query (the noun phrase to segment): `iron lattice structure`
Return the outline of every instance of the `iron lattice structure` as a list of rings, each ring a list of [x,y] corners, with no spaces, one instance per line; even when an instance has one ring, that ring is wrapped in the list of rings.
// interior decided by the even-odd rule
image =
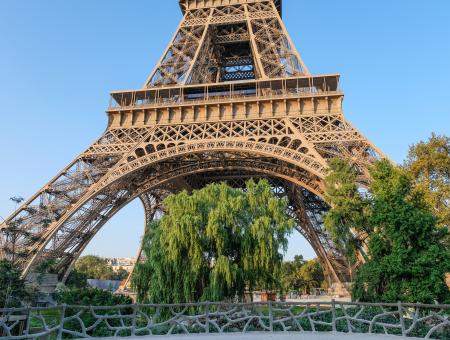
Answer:
[[[339,90],[339,74],[311,75],[292,42],[281,19],[281,0],[180,0],[183,18],[160,61],[142,88],[137,90],[112,92],[107,129],[100,138],[27,201],[1,225],[1,256],[11,258],[22,265],[25,274],[46,259],[55,259],[61,278],[65,278],[76,260],[95,235],[113,215],[135,198],[141,198],[146,214],[146,223],[153,219],[167,194],[201,187],[207,183],[226,180],[234,185],[241,185],[248,178],[268,178],[280,195],[288,197],[290,204],[289,214],[296,219],[298,229],[310,243],[324,267],[329,281],[340,286],[349,281],[349,268],[345,259],[334,246],[323,227],[321,216],[329,208],[324,202],[324,180],[329,159],[338,157],[349,160],[359,169],[361,185],[368,182],[367,166],[384,155],[345,119],[342,110],[343,93]]]

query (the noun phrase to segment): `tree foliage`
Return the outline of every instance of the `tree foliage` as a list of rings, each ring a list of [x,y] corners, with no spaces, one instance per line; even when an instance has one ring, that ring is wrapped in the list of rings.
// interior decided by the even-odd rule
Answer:
[[[23,303],[30,298],[30,294],[25,285],[25,281],[21,277],[21,270],[17,267],[11,262],[3,258],[0,262],[0,308],[20,307]]]
[[[311,294],[313,288],[318,288],[322,286],[324,280],[324,276],[323,271],[318,259],[308,260],[299,270],[298,276],[302,281],[301,289],[307,294]]]
[[[121,267],[114,273],[113,279],[116,280],[122,281],[128,278],[129,274],[129,272]]]
[[[96,288],[72,288],[70,289],[64,289],[58,293],[57,298],[58,303],[63,304],[72,305],[95,306],[108,306],[125,305],[132,304],[132,301],[130,297],[113,293],[107,290],[100,289]]]
[[[299,278],[297,274],[300,269],[306,262],[302,255],[295,256],[293,261],[289,261],[283,262],[282,267],[282,287],[285,292],[293,290],[297,291],[301,289],[302,282]]]
[[[128,272],[121,267],[116,273],[107,260],[97,256],[88,255],[80,258],[75,264],[74,269],[70,273],[65,283],[67,287],[76,288],[83,288],[87,287],[87,279],[110,280],[125,280],[128,276]]]
[[[293,228],[293,221],[286,217],[287,200],[277,198],[267,181],[254,182],[248,181],[245,190],[234,189],[225,184],[211,184],[201,190],[195,191],[190,195],[186,192],[170,196],[164,202],[165,216],[149,225],[143,243],[147,262],[137,265],[132,282],[140,301],[169,303],[192,302],[201,300],[218,301],[229,299],[242,298],[246,289],[252,290],[256,287],[269,290],[280,287],[279,280],[283,254],[287,246],[287,236]]]
[[[325,216],[324,221],[325,228],[329,233],[334,243],[341,252],[346,256],[349,261],[350,265],[356,262],[357,257],[356,252],[362,249],[361,243],[362,239],[354,237],[354,234],[358,232],[364,235],[371,234],[372,228],[367,220],[368,201],[362,196],[356,181],[358,172],[345,161],[340,159],[332,159],[329,165],[330,170],[325,180],[326,186],[326,199],[332,208]]]
[[[56,260],[54,259],[48,259],[39,263],[35,269],[36,272],[42,274],[57,274],[55,269],[56,265]]]
[[[86,275],[88,279],[113,280],[117,279],[117,276],[112,267],[108,264],[107,260],[97,256],[88,255],[80,258],[75,264],[75,269],[78,273],[82,273]]]
[[[286,292],[292,290],[304,292],[306,294],[310,294],[313,288],[318,288],[324,285],[324,277],[323,270],[318,260],[314,259],[309,261],[305,261],[302,256],[295,256],[294,260],[290,262],[284,262],[282,272],[283,287]]]
[[[408,156],[404,166],[407,171],[412,175],[416,183],[417,188],[422,191],[426,200],[434,213],[439,219],[439,225],[449,228],[450,224],[450,137],[444,136],[439,136],[434,134],[425,142],[420,142],[410,148]]]
[[[89,278],[87,274],[83,272],[80,272],[76,270],[72,270],[68,276],[65,285],[70,288],[87,288],[88,286],[87,281]]]
[[[393,302],[397,301],[412,302],[449,302],[450,293],[445,283],[445,273],[450,271],[450,253],[444,247],[441,242],[446,233],[446,229],[437,229],[437,220],[429,210],[423,194],[414,190],[410,177],[403,171],[395,168],[387,161],[379,161],[371,170],[370,201],[371,209],[369,217],[369,222],[375,230],[369,241],[369,259],[360,269],[357,276],[353,292],[354,298],[366,301],[382,301]]]
[[[339,203],[331,207],[330,215],[340,217],[340,226],[343,231],[343,239],[339,242],[346,242],[351,237],[355,238],[354,231],[362,230],[369,233],[368,250],[368,258],[357,273],[352,294],[355,300],[378,302],[382,301],[389,302],[401,301],[406,302],[447,302],[450,296],[445,281],[445,273],[450,271],[450,255],[441,242],[447,230],[437,228],[437,220],[429,210],[422,192],[414,190],[412,181],[406,172],[395,168],[387,160],[377,162],[370,170],[371,180],[369,191],[366,195],[362,195],[350,185],[352,177],[348,175],[350,166],[332,167],[333,177],[350,179],[343,185],[337,185],[339,191],[333,201]],[[342,190],[348,186],[349,190]],[[353,208],[357,213],[352,213]],[[337,232],[335,237],[340,237]]]
[[[114,294],[110,291],[96,288],[71,288],[60,290],[57,295],[57,300],[59,304],[65,304],[71,306],[103,306],[107,307],[114,306],[127,306],[121,309],[107,309],[97,310],[96,313],[104,315],[115,315],[121,313],[128,315],[132,315],[132,310],[128,305],[133,303],[130,297],[122,295]],[[102,337],[112,337],[116,335],[111,328],[123,326],[119,320],[109,320],[108,323],[103,322],[96,324],[97,318],[91,313],[80,313],[80,309],[71,307],[65,310],[65,316],[70,320],[66,320],[64,324],[65,329],[78,333],[82,332],[81,323],[76,319],[79,318],[86,327],[97,325],[86,330],[88,335],[95,338]]]

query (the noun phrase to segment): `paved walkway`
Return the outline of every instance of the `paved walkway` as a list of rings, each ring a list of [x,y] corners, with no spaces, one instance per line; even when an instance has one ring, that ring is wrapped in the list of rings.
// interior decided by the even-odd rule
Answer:
[[[150,340],[154,339],[181,340],[205,340],[209,339],[218,340],[296,340],[362,340],[360,339],[369,340],[397,340],[402,339],[402,337],[396,336],[375,335],[363,334],[330,333],[271,333],[263,333],[255,332],[253,333],[248,333],[244,334],[240,333],[232,334],[209,334],[187,335],[159,336],[120,338],[126,340],[143,340],[147,339]],[[408,338],[408,340],[413,340],[418,338]],[[112,338],[104,338],[104,340],[109,339],[114,339]]]

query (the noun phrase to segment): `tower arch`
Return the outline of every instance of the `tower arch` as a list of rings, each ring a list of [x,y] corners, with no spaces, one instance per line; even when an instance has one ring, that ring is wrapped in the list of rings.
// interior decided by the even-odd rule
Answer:
[[[308,216],[308,212],[315,216],[326,211],[327,206],[320,197],[320,192],[308,185],[305,177],[300,175],[298,169],[293,171],[289,164],[275,160],[262,161],[258,158],[251,158],[251,154],[245,154],[233,160],[228,157],[225,161],[218,153],[216,160],[211,159],[198,165],[183,165],[176,161],[177,166],[165,171],[166,176],[160,176],[156,179],[151,176],[145,177],[141,174],[134,174],[133,182],[138,177],[140,182],[128,188],[120,187],[123,192],[129,190],[127,195],[122,194],[123,199],[111,203],[111,207],[106,214],[93,225],[86,225],[86,219],[77,219],[80,223],[70,233],[64,223],[56,233],[57,237],[48,238],[48,243],[42,246],[31,263],[30,268],[47,258],[58,259],[57,268],[63,278],[67,276],[77,258],[79,257],[87,245],[112,217],[133,200],[139,197],[143,202],[146,213],[146,224],[152,219],[156,210],[161,209],[161,202],[167,195],[184,190],[198,189],[209,183],[221,181],[234,181],[234,186],[243,187],[245,180],[252,178],[256,180],[264,178],[270,180],[274,187],[281,192],[281,196],[289,198],[290,206],[288,213],[296,222],[296,230],[302,234],[311,245],[320,260],[331,283],[345,283],[348,279],[343,257],[329,240],[321,223]],[[73,226],[75,222],[68,219],[66,223]],[[130,182],[130,178],[125,178],[123,182]],[[81,239],[77,238],[80,234],[85,236]],[[59,240],[56,244],[55,239]]]

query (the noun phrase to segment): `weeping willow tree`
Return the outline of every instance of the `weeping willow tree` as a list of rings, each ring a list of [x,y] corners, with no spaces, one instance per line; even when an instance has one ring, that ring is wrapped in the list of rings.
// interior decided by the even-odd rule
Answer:
[[[146,258],[145,262],[137,265],[131,282],[141,302],[166,303],[175,303],[205,301],[223,301],[237,298],[242,299],[246,290],[262,289],[271,290],[280,288],[280,273],[284,253],[287,247],[287,238],[295,223],[285,215],[288,204],[287,200],[278,198],[267,181],[256,182],[249,180],[246,185],[246,190],[234,189],[225,184],[212,184],[189,195],[187,192],[169,196],[164,202],[165,215],[159,220],[153,222],[148,226],[143,242],[143,248]]]

